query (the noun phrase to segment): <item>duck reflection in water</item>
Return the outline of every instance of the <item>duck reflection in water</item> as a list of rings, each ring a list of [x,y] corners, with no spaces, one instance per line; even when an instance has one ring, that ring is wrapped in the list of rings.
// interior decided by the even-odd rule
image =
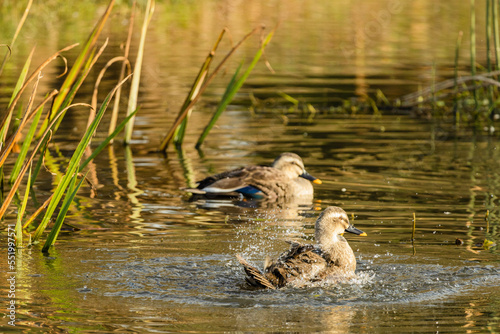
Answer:
[[[270,201],[297,198],[313,198],[313,187],[311,183],[322,184],[321,180],[314,177],[305,170],[303,162],[298,154],[286,152],[278,156],[271,166],[248,166],[214,175],[206,178],[199,182],[197,188],[185,188],[184,190],[190,192],[194,195],[201,195],[205,197],[230,196],[242,196],[250,198],[265,199]]]
[[[315,225],[315,233],[316,245],[304,244],[293,241],[289,250],[283,253],[274,261],[266,259],[263,272],[251,265],[239,255],[235,255],[243,266],[247,276],[246,280],[251,286],[273,289],[280,288],[288,285],[299,287],[308,283],[326,280],[334,282],[347,280],[355,276],[356,262],[354,253],[343,235],[345,231],[366,237],[366,233],[354,227],[350,222],[345,211],[339,207],[332,206],[324,210],[319,216]]]

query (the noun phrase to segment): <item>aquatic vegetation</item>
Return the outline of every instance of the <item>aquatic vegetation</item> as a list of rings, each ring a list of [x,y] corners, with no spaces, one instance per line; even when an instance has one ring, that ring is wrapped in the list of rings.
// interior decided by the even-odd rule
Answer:
[[[315,238],[318,245],[304,244],[297,242],[292,242],[289,250],[282,253],[277,260],[266,260],[264,272],[251,265],[239,255],[235,255],[247,274],[246,280],[251,286],[273,289],[291,285],[299,288],[309,281],[322,281],[326,279],[330,279],[335,282],[346,281],[355,277],[356,261],[354,253],[346,240],[343,236],[344,232],[348,232],[366,237],[366,233],[354,227],[350,222],[344,210],[339,207],[329,206],[318,217],[315,227]]]
[[[21,72],[6,114],[3,119],[0,134],[0,144],[2,148],[0,156],[0,169],[4,165],[20,138],[22,132],[31,120],[31,125],[24,139],[23,144],[10,177],[11,189],[3,200],[0,210],[0,218],[3,217],[17,192],[28,169],[29,171],[25,193],[17,214],[16,231],[16,247],[22,247],[22,233],[29,234],[27,229],[37,216],[46,208],[44,216],[35,231],[32,240],[30,235],[30,244],[38,242],[51,220],[63,197],[65,196],[55,222],[42,250],[47,251],[55,242],[71,203],[86,177],[79,175],[90,161],[123,129],[125,125],[136,113],[138,109],[132,110],[129,114],[109,136],[82,162],[82,159],[113,96],[120,86],[131,77],[129,76],[120,81],[104,100],[95,115],[90,113],[88,126],[66,169],[65,174],[50,197],[27,221],[23,222],[29,193],[39,171],[45,150],[68,109],[78,106],[91,106],[83,103],[73,103],[74,96],[106,46],[106,42],[97,53],[95,45],[114,4],[112,0],[107,9],[82,48],[75,62],[69,71],[60,89],[51,91],[39,105],[33,108],[33,104],[36,96],[39,83],[42,77],[41,72],[48,64],[68,50],[77,46],[75,44],[60,50],[46,60],[27,78],[27,73],[34,50],[30,53]],[[24,115],[14,131],[8,135],[14,109],[22,94],[31,82],[35,82]],[[42,117],[44,105],[53,100],[50,110]],[[32,163],[38,153],[39,160],[33,172]],[[33,144],[35,132],[38,127],[40,131]],[[27,155],[31,148],[31,155]]]

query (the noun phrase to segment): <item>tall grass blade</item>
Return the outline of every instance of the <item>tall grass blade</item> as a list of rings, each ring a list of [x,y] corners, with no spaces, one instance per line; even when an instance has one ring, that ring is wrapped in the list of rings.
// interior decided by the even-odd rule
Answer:
[[[71,180],[70,184],[67,190],[66,195],[53,227],[50,232],[42,249],[42,252],[48,252],[49,248],[54,244],[58,236],[71,204],[73,200],[84,181],[86,177],[82,177],[79,183],[75,186],[78,174],[76,172]]]
[[[23,237],[22,220],[25,212],[30,190],[31,184],[30,186],[31,178],[31,168],[30,168],[24,197],[22,203],[21,207],[18,213],[17,218],[15,229],[16,233],[16,247],[18,248],[22,247]]]
[[[238,81],[237,78],[243,64],[240,64],[236,70],[233,76],[228,84],[219,104],[214,114],[200,136],[196,144],[196,148],[199,148],[210,131],[213,127],[220,116],[232,99],[232,98],[236,92],[235,89]]]
[[[6,115],[3,119],[0,128],[3,128],[7,122],[8,116],[12,112],[24,91],[32,81],[38,78],[41,72],[48,64],[61,55],[62,53],[71,49],[79,44],[73,44],[62,49],[58,51],[48,58],[34,71],[32,73],[26,80],[21,88],[17,93],[9,106],[8,110],[6,111]]]
[[[134,117],[139,110],[141,108],[138,108],[134,111],[123,120],[115,129],[98,147],[94,149],[91,155],[83,162],[82,163],[79,169],[80,173],[88,164],[91,161],[119,134],[124,128],[131,118]]]
[[[195,147],[199,148],[219,117],[226,108],[231,101],[242,86],[257,63],[262,55],[266,46],[271,40],[273,36],[276,28],[267,35],[262,44],[260,48],[257,52],[252,61],[246,70],[240,78],[236,80],[236,77],[238,73],[240,68],[239,67],[228,86],[217,109],[212,118],[203,131],[198,140]]]
[[[134,74],[132,79],[129,97],[127,112],[127,116],[137,109],[137,101],[141,76],[141,72],[144,53],[146,36],[148,27],[154,12],[155,4],[155,0],[148,0],[146,9],[145,14],[145,18],[143,23],[136,61],[134,67]],[[133,117],[127,124],[125,130],[125,136],[124,143],[129,144],[131,140],[135,118]]]
[[[106,10],[101,18],[94,28],[85,44],[84,44],[82,49],[71,69],[68,74],[60,89],[60,93],[55,100],[53,105],[52,114],[56,114],[56,113],[60,108],[63,102],[66,98],[71,89],[71,87],[77,78],[83,65],[85,64],[85,60],[87,59],[101,32],[110,14],[114,4],[115,0],[111,0],[108,5]]]
[[[40,156],[34,169],[32,176],[32,180],[31,184],[33,184],[37,177],[39,172],[40,171],[43,164],[44,158],[44,156],[49,144],[52,137],[50,132],[48,136],[44,136],[44,138],[40,140]]]
[[[28,3],[22,17],[21,18],[20,22],[19,22],[13,37],[9,48],[10,49],[12,48],[19,34],[19,33],[23,26],[29,13],[33,0],[28,0]],[[3,72],[4,67],[8,59],[10,54],[10,50],[9,51],[5,56],[0,67],[0,77]]]
[[[191,89],[178,114],[182,114],[190,103],[196,96],[200,94],[200,89],[204,81],[208,74],[209,68],[215,55],[217,49],[219,44],[222,39],[226,29],[223,29],[221,32],[212,49],[208,55],[192,85]],[[190,108],[187,113],[185,118],[176,130],[174,137],[174,142],[177,146],[181,146],[184,138],[188,120],[192,109]],[[163,147],[164,143],[162,143],[161,150],[166,149]]]
[[[91,124],[87,129],[75,151],[70,161],[65,174],[59,183],[53,195],[53,197],[47,208],[46,212],[40,224],[36,230],[33,238],[33,242],[38,241],[49,222],[56,208],[69,185],[74,175],[79,170],[80,161],[96,130],[104,114],[111,99],[119,86],[123,84],[130,77],[126,77],[123,81],[118,84],[107,96],[103,102],[95,118]]]
[[[29,130],[24,140],[19,154],[17,158],[10,176],[9,181],[11,184],[15,181],[24,162],[31,144],[38,124],[43,110],[43,106],[37,109],[39,110],[35,114]]]
[[[42,141],[41,139],[33,150],[31,156],[25,161],[24,165],[19,174],[17,178],[13,184],[8,194],[2,203],[2,205],[0,208],[0,219],[2,218],[11,202],[20,184],[23,177],[39,149],[42,144],[45,138],[51,130],[51,126],[53,126],[58,118],[61,116],[64,110],[56,115],[50,125],[45,131],[42,137]]]

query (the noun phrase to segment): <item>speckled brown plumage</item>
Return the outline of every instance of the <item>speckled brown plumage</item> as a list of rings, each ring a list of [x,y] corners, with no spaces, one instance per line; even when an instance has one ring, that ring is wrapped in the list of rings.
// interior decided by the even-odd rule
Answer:
[[[331,281],[347,280],[353,277],[356,267],[356,260],[353,252],[346,239],[341,235],[345,231],[360,235],[367,234],[351,225],[344,210],[338,207],[329,207],[317,218],[315,231],[318,244],[314,245],[292,242],[289,250],[284,252],[274,261],[266,260],[263,272],[251,265],[239,255],[236,256],[243,266],[247,275],[247,282],[252,286],[275,289],[290,285],[298,287],[310,282],[321,281],[327,279]]]
[[[272,166],[248,166],[210,176],[198,182],[198,186],[194,189],[189,188],[184,190],[197,194],[208,195],[208,194],[219,195],[231,195],[238,193],[251,197],[272,199],[308,196],[312,197],[313,193],[313,188],[310,181],[320,184],[321,181],[313,177],[306,172],[301,158],[297,154],[291,153],[282,153],[274,162]]]

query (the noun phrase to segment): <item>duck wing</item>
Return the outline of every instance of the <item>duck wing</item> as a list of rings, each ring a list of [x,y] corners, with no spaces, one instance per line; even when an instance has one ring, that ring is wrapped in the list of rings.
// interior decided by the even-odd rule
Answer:
[[[272,289],[276,289],[276,287],[262,274],[260,270],[251,265],[243,258],[238,254],[235,256],[244,268],[246,275],[247,273],[246,281],[251,285],[257,287],[267,288]]]
[[[287,184],[286,176],[279,170],[273,167],[261,166],[249,166],[210,176],[200,181],[196,189],[192,192],[197,194],[210,193],[227,194],[237,192],[247,196],[258,197],[276,198],[285,196],[287,192],[286,184]]]
[[[328,263],[323,256],[322,252],[312,245],[292,242],[289,250],[281,254],[277,260],[266,265],[265,272],[266,278],[276,286],[281,287],[298,280],[305,281],[309,281],[313,280],[328,268]]]

